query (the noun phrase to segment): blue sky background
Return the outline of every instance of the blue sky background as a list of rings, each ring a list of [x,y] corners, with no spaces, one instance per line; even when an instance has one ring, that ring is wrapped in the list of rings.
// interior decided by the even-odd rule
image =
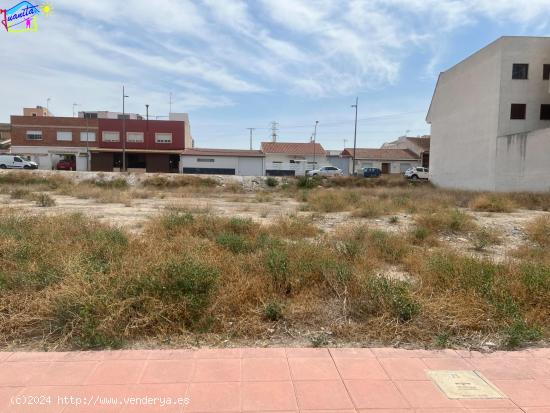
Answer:
[[[270,121],[278,121],[280,141],[307,141],[312,134],[315,121],[319,121],[317,140],[328,149],[339,149],[352,143],[354,111],[350,106],[359,95],[358,146],[376,147],[409,131],[412,136],[430,133],[424,119],[438,74],[502,35],[523,35],[544,36],[549,34],[550,6],[547,0],[515,1],[461,0],[366,0],[362,1],[316,0],[160,0],[94,1],[52,0],[53,15],[39,18],[37,33],[10,34],[0,31],[0,51],[2,82],[0,89],[0,121],[9,121],[9,114],[19,114],[23,106],[46,105],[46,98],[51,98],[50,109],[57,116],[72,116],[72,103],[79,103],[79,110],[121,110],[121,85],[127,86],[127,111],[143,113],[148,102],[152,115],[166,116],[169,108],[169,93],[173,94],[173,111],[188,112],[197,147],[248,148],[249,133],[245,128],[254,127],[254,146],[270,138]],[[18,0],[0,0],[0,8],[12,7]]]

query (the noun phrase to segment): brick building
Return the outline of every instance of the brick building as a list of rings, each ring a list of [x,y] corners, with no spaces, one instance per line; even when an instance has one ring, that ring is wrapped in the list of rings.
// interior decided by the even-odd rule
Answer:
[[[122,167],[123,143],[122,139],[123,119],[97,119],[85,117],[76,118],[45,116],[11,116],[12,153],[29,156],[32,160],[38,163],[40,169],[54,169],[60,159],[71,159],[77,170],[109,171],[118,170]],[[181,120],[141,120],[125,119],[127,169],[151,172],[178,172],[180,155],[186,147],[186,122]]]

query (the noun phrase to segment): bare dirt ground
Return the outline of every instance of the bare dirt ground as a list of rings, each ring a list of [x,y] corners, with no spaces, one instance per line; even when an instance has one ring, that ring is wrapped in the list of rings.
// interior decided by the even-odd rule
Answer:
[[[267,194],[267,199],[263,199],[255,192],[233,194],[220,192],[175,194],[169,191],[165,193],[157,191],[156,196],[145,199],[133,199],[129,204],[117,203],[101,203],[91,199],[81,199],[67,195],[51,194],[57,204],[53,207],[45,208],[37,206],[35,202],[27,200],[11,199],[9,195],[0,194],[0,203],[3,207],[12,208],[28,213],[52,215],[66,213],[79,213],[98,219],[102,222],[117,226],[132,232],[140,232],[146,221],[168,209],[180,209],[195,213],[209,213],[219,216],[249,218],[262,224],[269,224],[284,216],[311,216],[313,224],[325,232],[332,232],[345,225],[367,225],[372,228],[397,233],[407,233],[414,225],[414,215],[399,213],[372,219],[354,217],[348,212],[323,213],[302,211],[303,203],[291,198],[282,197],[276,194]],[[500,240],[498,244],[489,246],[482,251],[474,250],[471,239],[458,235],[446,235],[440,237],[440,241],[458,251],[469,253],[478,257],[486,257],[501,261],[508,259],[508,253],[526,242],[524,225],[538,216],[550,214],[543,211],[523,210],[507,213],[494,213],[478,212],[464,209],[476,222],[480,227],[490,229],[499,235]],[[389,217],[398,217],[392,223]]]

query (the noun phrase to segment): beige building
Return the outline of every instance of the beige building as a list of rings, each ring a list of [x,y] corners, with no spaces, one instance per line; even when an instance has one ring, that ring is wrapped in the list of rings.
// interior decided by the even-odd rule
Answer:
[[[550,191],[550,37],[501,37],[448,70],[440,74],[427,116],[427,122],[431,124],[430,177],[432,182],[443,187],[476,190],[513,191]]]
[[[37,106],[34,108],[23,108],[23,116],[42,117],[52,116],[52,114],[48,109],[41,106]]]
[[[430,140],[430,135],[425,135],[423,136],[413,137],[403,136],[394,141],[386,143],[382,145],[381,149],[401,149],[408,150],[416,154],[418,158],[421,162],[423,167],[429,168]]]
[[[379,168],[383,174],[397,174],[405,172],[408,169],[415,166],[420,166],[420,158],[413,152],[407,149],[387,148],[389,149],[363,148],[356,148],[355,153],[355,172],[360,174],[363,168]],[[345,148],[341,155],[346,158],[349,164],[350,175],[353,170],[353,160],[354,148]]]
[[[273,176],[304,176],[307,171],[330,165],[326,155],[326,151],[321,144],[310,142],[306,143],[296,142],[261,142],[261,150],[265,155],[265,169],[266,175]]]

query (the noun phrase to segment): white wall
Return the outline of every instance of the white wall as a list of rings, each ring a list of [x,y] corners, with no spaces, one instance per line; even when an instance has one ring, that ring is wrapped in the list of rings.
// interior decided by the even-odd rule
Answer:
[[[362,168],[369,167],[378,168],[382,170],[382,163],[390,163],[390,174],[398,174],[402,173],[401,165],[410,167],[421,166],[421,162],[414,160],[401,160],[403,161],[395,160],[390,161],[382,160],[374,160],[356,159],[356,173],[360,172]],[[351,174],[353,162],[352,158],[349,158],[349,169]]]
[[[497,41],[440,75],[427,120],[431,123],[430,178],[436,185],[452,188],[493,190],[495,186],[494,179],[494,163],[499,110],[500,70],[500,41]]]
[[[495,189],[498,191],[550,191],[550,128],[545,129],[541,129],[528,133],[517,134],[500,137],[497,140],[496,159],[496,185]]]
[[[236,174],[246,176],[253,172],[258,172],[253,175],[264,175],[265,171],[263,167],[263,157],[248,157],[214,156],[208,155],[202,156],[192,155],[182,155],[180,158],[180,171],[184,168],[201,168],[205,169],[209,168],[234,169]],[[214,159],[214,162],[198,162],[197,159]]]
[[[87,153],[86,148],[82,147],[54,147],[50,146],[46,147],[42,146],[12,146],[10,153],[30,156],[31,160],[38,164],[38,169],[45,170],[49,170],[54,169],[58,162],[63,158],[63,154],[70,154],[76,156],[76,163],[77,171],[87,171],[86,155]]]
[[[540,104],[550,104],[549,81],[543,79],[543,64],[550,64],[550,39],[533,37],[507,37],[501,39],[502,49],[502,63],[500,97],[500,118],[497,136],[501,136],[531,131],[537,129],[550,127],[550,121],[540,120]],[[510,120],[510,109],[511,103],[526,103],[526,120]],[[529,63],[528,79],[512,79],[513,63]]]
[[[313,155],[297,156],[299,155],[273,154],[265,154],[265,170],[294,170],[297,176],[300,175],[305,175],[306,171],[318,168],[322,166],[329,166],[330,163],[324,154],[315,156],[315,164],[309,163],[314,161]],[[299,160],[301,163],[290,163],[291,160]],[[282,162],[280,163],[272,163],[274,162]]]

